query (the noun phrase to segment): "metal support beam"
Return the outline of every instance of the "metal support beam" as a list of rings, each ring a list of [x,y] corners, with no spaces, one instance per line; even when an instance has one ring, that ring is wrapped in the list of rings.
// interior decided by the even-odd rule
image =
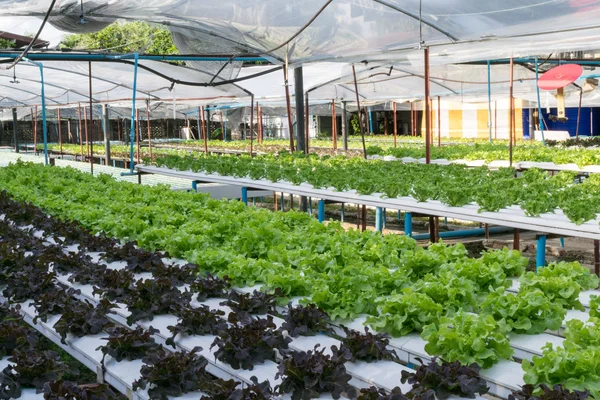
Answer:
[[[110,122],[108,105],[102,103],[103,135],[105,150],[105,160],[107,166],[111,164],[111,160],[110,133]]]
[[[13,107],[12,111],[13,119],[13,132],[15,151],[17,153],[19,153],[19,141],[18,128],[18,124],[17,109]]]
[[[323,222],[325,219],[325,201],[322,199],[318,201],[318,220],[319,222]]]
[[[376,207],[376,230],[380,232],[382,232],[383,228],[383,209],[380,207]]]
[[[297,129],[297,150],[302,151],[306,154],[307,153],[306,142],[304,134],[305,130],[305,112],[309,112],[305,109],[304,104],[303,67],[294,68],[295,88],[296,117]],[[303,202],[306,202],[305,197]],[[304,209],[304,203],[303,205],[303,211]]]
[[[346,101],[342,101],[342,117],[341,121],[342,127],[343,143],[343,147],[344,151],[348,151],[348,128],[347,107],[347,103]]]
[[[246,187],[242,187],[241,192],[241,198],[243,203],[247,206],[248,204],[248,188]]]
[[[413,232],[412,219],[412,213],[408,212],[405,212],[404,216],[405,218],[405,225],[404,229],[405,235],[410,236],[412,236]]]
[[[546,252],[546,235],[538,235],[537,239],[536,258],[536,268],[540,268],[545,267],[546,263],[546,258],[545,260]]]
[[[424,52],[424,67],[425,71],[424,78],[424,82],[425,86],[424,91],[424,112],[425,124],[426,164],[430,164],[431,160],[431,125],[430,100],[430,81],[429,58],[429,49],[425,47]]]

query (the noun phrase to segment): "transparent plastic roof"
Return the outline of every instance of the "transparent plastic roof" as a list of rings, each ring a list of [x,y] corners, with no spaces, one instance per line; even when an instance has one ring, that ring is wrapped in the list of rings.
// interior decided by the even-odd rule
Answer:
[[[410,53],[422,43],[431,47],[434,53],[448,58],[435,57],[434,62],[454,62],[552,51],[588,48],[599,38],[600,1],[594,0],[336,0],[332,1],[318,0],[293,1],[287,0],[223,0],[219,1],[195,0],[130,0],[126,1],[104,0],[60,0],[52,13],[50,23],[65,31],[82,32],[98,30],[117,19],[141,20],[168,25],[176,34],[181,52],[189,51],[265,54],[282,61],[288,53],[291,63],[338,59],[356,62],[364,59],[409,60],[420,61]],[[0,15],[42,16],[48,9],[51,0],[0,0]],[[81,3],[85,23],[81,23]],[[418,14],[422,3],[422,18]]]
[[[183,101],[192,101],[198,104],[207,104],[218,101],[242,98],[248,95],[241,87],[231,84],[215,87],[192,86],[180,84],[174,84],[168,77],[187,82],[209,82],[213,75],[193,69],[160,62],[145,61],[139,63],[136,99],[143,105],[146,100],[154,102],[172,102],[174,98]],[[46,103],[48,107],[89,102],[89,62],[43,61]],[[92,67],[92,97],[94,102],[121,103],[130,107],[133,93],[133,65],[115,62],[93,62]],[[0,108],[11,107],[24,107],[41,104],[41,93],[40,72],[38,66],[22,62],[13,70],[0,69]],[[12,75],[16,74],[16,81]]]

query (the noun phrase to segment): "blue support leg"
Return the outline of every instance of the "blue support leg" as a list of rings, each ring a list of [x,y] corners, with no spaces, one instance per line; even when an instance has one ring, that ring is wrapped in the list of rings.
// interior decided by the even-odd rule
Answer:
[[[341,222],[344,222],[345,216],[345,205],[343,202],[341,205]]]
[[[382,209],[381,207],[377,207],[376,210],[376,230],[380,232],[382,232],[383,227],[382,226]]]
[[[325,201],[323,200],[319,200],[318,205],[318,220],[319,222],[323,222],[325,219]]]
[[[401,222],[401,212],[402,211],[398,210],[398,214],[397,219],[398,217],[398,222]]]
[[[256,199],[257,198],[253,197],[252,202],[253,206],[256,206]]]
[[[384,229],[386,228],[387,216],[387,209],[385,208],[383,208],[382,219],[382,228]]]
[[[284,211],[284,193],[281,193],[281,202],[280,200],[281,206],[281,211]]]
[[[546,248],[546,235],[539,235],[537,240],[536,259],[536,269],[544,267],[546,263],[545,257],[546,253],[545,254]]]
[[[198,182],[194,181],[192,183],[192,188],[196,193],[197,191],[197,183]]]
[[[562,248],[566,247],[565,246],[565,239],[563,238],[558,239],[560,240],[561,249]]]
[[[404,232],[405,230],[405,235],[410,236],[412,236],[413,231],[412,222],[412,213],[408,212],[406,212],[405,215],[405,227]]]
[[[243,201],[245,205],[248,205],[248,189],[246,187],[242,187],[242,203]]]

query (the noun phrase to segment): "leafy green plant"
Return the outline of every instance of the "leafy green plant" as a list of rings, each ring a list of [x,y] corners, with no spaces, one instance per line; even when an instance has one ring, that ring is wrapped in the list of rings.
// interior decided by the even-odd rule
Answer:
[[[397,361],[398,357],[395,351],[388,348],[389,342],[389,335],[380,333],[374,334],[365,326],[364,333],[343,327],[346,336],[342,339],[341,350],[345,352],[349,352],[352,356],[351,361],[359,360],[367,362],[372,362],[380,360],[392,360]]]
[[[281,331],[277,330],[272,317],[270,315],[265,319],[253,319],[244,324],[240,324],[236,321],[232,320],[233,324],[220,332],[210,348],[217,347],[215,358],[230,365],[235,369],[243,369],[252,370],[255,364],[259,364],[263,363],[267,360],[275,360],[276,354],[275,350],[283,350],[287,349],[291,339],[283,336]]]
[[[166,314],[176,314],[179,309],[191,301],[192,294],[186,290],[182,292],[176,287],[175,287],[170,279],[166,277],[142,280],[137,281],[134,285],[131,291],[128,291],[123,298],[123,302],[128,305],[128,310],[130,314],[127,318],[127,322],[130,326],[137,321],[142,320],[152,320],[155,315]]]
[[[453,395],[464,398],[474,398],[478,395],[485,395],[489,390],[487,383],[479,374],[481,368],[477,364],[463,365],[457,361],[451,363],[438,360],[435,357],[430,363],[425,364],[422,360],[418,359],[421,364],[414,373],[412,372],[402,371],[402,384],[407,382],[413,386],[412,390],[406,395],[411,398],[435,398],[440,400],[444,400]]]
[[[265,381],[259,384],[257,377],[251,377],[252,384],[243,385],[241,388],[239,383],[232,380],[225,381],[218,379],[214,381],[202,388],[203,392],[207,393],[209,396],[202,396],[200,400],[265,400],[273,398],[275,395],[269,382]]]
[[[521,291],[517,294],[505,293],[503,289],[499,289],[495,292],[491,293],[481,305],[481,310],[492,315],[504,329],[518,333],[529,334],[538,334],[547,330],[558,331],[561,327],[567,311],[559,304],[554,303],[540,290]]]
[[[57,379],[66,373],[71,373],[76,372],[69,369],[68,365],[60,361],[57,353],[50,351],[26,350],[15,350],[9,360],[12,364],[5,368],[1,373],[12,378],[18,382],[23,387],[42,389],[45,382]]]
[[[211,310],[206,304],[199,307],[183,307],[177,311],[177,315],[179,319],[177,325],[167,327],[172,334],[172,336],[166,340],[166,344],[175,347],[175,338],[178,334],[193,335],[198,335],[217,334],[227,328],[227,322],[222,318],[226,313],[220,310]]]
[[[279,365],[276,379],[281,378],[281,383],[274,389],[282,394],[290,392],[292,400],[300,400],[318,398],[323,393],[329,393],[335,399],[339,399],[344,392],[351,398],[356,397],[356,391],[349,383],[351,377],[346,371],[344,364],[351,356],[338,351],[333,347],[333,355],[325,355],[325,347],[319,350],[317,345],[313,351],[299,352],[293,351],[288,353]]]
[[[241,293],[233,290],[230,292],[226,301],[220,303],[220,305],[229,307],[236,313],[245,313],[249,314],[262,315],[270,312],[274,312],[277,305],[277,301],[282,295],[281,290],[276,289],[272,294],[256,290],[252,293]]]
[[[30,349],[34,347],[38,340],[36,333],[33,329],[21,323],[14,320],[6,320],[0,323],[0,357],[4,357],[11,354],[15,351],[21,349]]]
[[[520,277],[520,291],[525,292],[539,290],[555,304],[557,304],[567,309],[576,309],[581,311],[585,311],[585,309],[579,300],[579,295],[581,291],[581,287],[577,282],[566,276],[556,276],[545,274],[537,274],[533,272],[528,272]]]
[[[506,335],[491,315],[485,315],[479,316],[459,311],[452,317],[442,317],[438,323],[433,323],[423,328],[421,337],[428,342],[425,346],[427,353],[438,356],[450,362],[458,361],[462,364],[469,365],[475,363],[485,368],[489,368],[502,358],[510,360],[513,350]]]
[[[584,400],[590,397],[589,391],[571,391],[558,384],[551,387],[544,384],[536,385],[527,385],[529,384],[523,386],[520,390],[514,392],[507,398],[510,400]]]
[[[169,396],[177,397],[183,394],[201,389],[206,382],[213,379],[205,370],[207,363],[206,359],[196,354],[200,350],[196,348],[189,352],[178,352],[172,353],[165,350],[151,353],[142,359],[144,364],[141,369],[141,378],[137,380],[133,383],[133,390],[149,388],[148,393],[153,400],[168,400]]]
[[[117,400],[121,398],[106,384],[78,384],[74,382],[61,380],[54,380],[45,383],[43,388],[44,400]]]
[[[331,333],[333,330],[330,324],[330,320],[327,314],[321,309],[314,304],[310,304],[306,306],[299,305],[294,308],[290,302],[285,315],[285,321],[282,325],[281,328],[287,331],[291,337],[306,336],[312,336],[321,333]]]
[[[394,388],[391,393],[387,393],[384,389],[372,386],[368,388],[361,389],[358,395],[357,400],[408,400],[409,398],[402,394],[401,390],[398,386]]]
[[[66,306],[74,300],[74,296],[80,295],[82,291],[71,288],[66,289],[59,287],[56,290],[43,293],[38,297],[32,303],[36,310],[37,314],[33,320],[34,324],[38,319],[46,323],[48,316],[62,314]]]
[[[490,250],[482,252],[482,261],[487,265],[499,264],[502,268],[508,277],[520,276],[524,273],[528,264],[528,259],[522,256],[520,252],[516,250],[512,250],[505,247],[501,250]]]
[[[149,353],[158,351],[163,348],[156,343],[152,335],[159,331],[151,327],[146,330],[140,327],[133,330],[121,327],[110,327],[105,330],[110,335],[105,339],[107,343],[95,349],[101,351],[103,355],[102,362],[103,366],[107,354],[119,362],[126,360],[130,361],[140,359]]]
[[[227,291],[231,286],[230,279],[226,276],[220,278],[207,273],[206,275],[198,278],[191,284],[190,289],[193,293],[197,293],[197,301],[203,301],[208,298],[221,297],[226,297]]]
[[[115,306],[106,300],[101,300],[97,306],[93,306],[89,301],[74,301],[70,303],[65,307],[60,319],[54,324],[54,329],[61,337],[61,342],[66,344],[67,334],[71,334],[77,337],[82,337],[88,335],[98,334],[111,325],[110,321],[106,315]]]
[[[438,321],[443,312],[443,306],[435,302],[427,295],[415,292],[410,289],[406,289],[401,293],[393,294],[386,296],[377,299],[378,316],[369,316],[367,319],[367,324],[377,331],[386,332],[394,336],[403,336],[415,330],[420,331],[424,326]]]

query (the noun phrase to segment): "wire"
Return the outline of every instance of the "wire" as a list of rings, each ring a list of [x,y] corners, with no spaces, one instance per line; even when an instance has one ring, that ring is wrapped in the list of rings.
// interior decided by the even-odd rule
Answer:
[[[333,2],[333,0],[328,0],[318,11],[305,25],[290,38],[289,39],[278,46],[263,53],[265,54],[269,54],[274,52],[282,48],[288,44],[297,37],[314,22],[314,21],[327,7],[327,6]]]
[[[2,68],[6,70],[13,68],[28,52],[32,48],[34,44],[38,39],[54,7],[56,0],[52,0],[49,8],[46,14],[38,31],[29,44],[18,57],[14,60],[12,64],[7,67]]]

